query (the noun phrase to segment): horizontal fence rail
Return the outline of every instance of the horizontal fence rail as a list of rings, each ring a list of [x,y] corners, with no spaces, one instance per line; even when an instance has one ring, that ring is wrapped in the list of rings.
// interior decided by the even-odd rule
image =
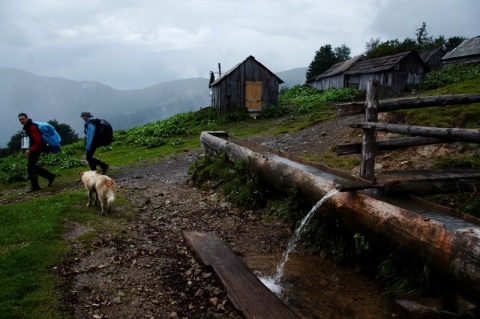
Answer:
[[[360,177],[375,184],[375,176],[374,172],[376,151],[385,150],[391,150],[410,147],[442,143],[464,142],[480,144],[480,129],[446,128],[393,124],[378,122],[378,113],[394,111],[402,109],[412,109],[430,107],[461,105],[476,103],[480,103],[480,93],[416,98],[408,98],[379,101],[377,91],[378,81],[373,80],[368,82],[365,103],[354,103],[340,104],[336,106],[337,117],[365,114],[364,122],[350,123],[350,128],[359,128],[363,129],[362,143],[354,143],[337,145],[337,156],[362,153],[362,158],[360,169]],[[411,137],[376,141],[376,131],[382,131],[410,136]]]
[[[380,113],[394,111],[402,109],[414,109],[419,108],[439,106],[462,105],[476,103],[480,103],[480,93],[476,93],[474,94],[463,94],[444,96],[423,97],[395,99],[380,101],[377,112]],[[365,103],[353,102],[355,103],[338,104],[336,107],[336,113],[337,117],[342,117],[363,114],[365,111]]]

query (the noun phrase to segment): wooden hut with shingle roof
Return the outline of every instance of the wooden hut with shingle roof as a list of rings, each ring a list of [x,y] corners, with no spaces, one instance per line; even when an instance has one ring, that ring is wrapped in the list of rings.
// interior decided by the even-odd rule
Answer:
[[[472,38],[464,40],[461,44],[451,51],[445,54],[446,55],[442,58],[443,66],[458,63],[480,63],[480,35]]]
[[[347,87],[345,72],[347,71],[364,58],[363,56],[358,56],[351,59],[337,63],[329,69],[323,73],[311,79],[306,81],[306,84],[312,87],[316,88],[320,90],[325,90],[333,88],[337,88],[338,89]]]
[[[361,61],[357,63],[345,72],[346,87],[356,87],[361,90],[365,91],[367,86],[368,81],[373,80],[379,81],[380,85],[389,87],[396,91],[402,91],[407,84],[418,84],[423,82],[425,73],[429,71],[429,67],[424,62],[416,51],[408,51],[402,53],[376,58]]]
[[[442,67],[442,59],[445,54],[445,50],[441,47],[432,50],[426,51],[420,53],[420,56],[430,69],[437,69],[441,67]]]
[[[281,79],[259,62],[253,56],[249,56],[243,61],[209,84],[211,90],[212,100],[212,106],[219,108],[222,113],[241,110],[246,108],[251,115],[258,114],[263,108],[278,104],[279,85],[283,83]]]

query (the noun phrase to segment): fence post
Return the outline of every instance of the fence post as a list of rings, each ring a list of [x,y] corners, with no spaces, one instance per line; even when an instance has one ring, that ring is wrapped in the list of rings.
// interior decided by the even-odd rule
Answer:
[[[375,182],[374,167],[375,167],[376,129],[363,129],[362,146],[362,160],[360,168],[360,177],[373,183]],[[365,122],[378,122],[378,110],[379,106],[377,90],[378,84],[379,82],[375,80],[370,80],[367,84],[366,100],[365,107]]]

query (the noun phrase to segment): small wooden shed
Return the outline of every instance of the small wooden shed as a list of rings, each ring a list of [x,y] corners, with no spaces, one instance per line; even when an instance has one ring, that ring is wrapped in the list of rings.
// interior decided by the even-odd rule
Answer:
[[[211,90],[212,100],[212,106],[219,108],[222,113],[245,109],[246,108],[250,114],[258,114],[263,108],[278,104],[279,85],[285,82],[259,62],[253,56],[249,56],[243,61],[209,84]]]
[[[325,90],[329,89],[334,88],[338,89],[347,87],[345,72],[352,68],[355,64],[364,59],[365,58],[361,55],[345,61],[339,62],[334,65],[329,69],[323,73],[311,79],[307,80],[306,84],[311,87],[316,88],[320,90]]]
[[[437,69],[442,67],[442,59],[445,54],[445,50],[441,47],[432,50],[426,51],[420,53],[420,56],[430,69]]]
[[[448,65],[458,63],[480,63],[480,35],[472,38],[464,40],[461,44],[451,51],[445,54],[442,60],[444,65]]]
[[[425,73],[430,70],[421,58],[417,52],[412,50],[405,52],[387,56],[365,60],[358,62],[345,72],[346,87],[355,87],[361,90],[365,91],[367,86],[368,81],[373,80],[379,81],[380,85],[389,87],[396,91],[400,91],[404,89],[405,85],[410,84],[418,84],[423,82]]]

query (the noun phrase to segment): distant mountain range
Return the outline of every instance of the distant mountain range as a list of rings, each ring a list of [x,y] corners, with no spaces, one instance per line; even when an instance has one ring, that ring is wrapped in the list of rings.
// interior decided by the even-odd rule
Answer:
[[[0,147],[5,147],[15,133],[22,129],[17,120],[18,113],[24,112],[35,121],[42,121],[46,122],[53,119],[71,126],[73,130],[83,137],[83,121],[80,117],[80,113],[84,110],[90,111],[94,116],[107,119],[111,122],[114,129],[126,129],[150,122],[167,118],[179,113],[199,110],[210,105],[210,98],[207,78],[192,78],[172,81],[158,84],[141,89],[129,90],[118,90],[97,82],[89,81],[74,81],[62,78],[39,76],[22,70],[11,68],[0,68],[0,108],[3,112],[0,118]],[[291,70],[275,73],[285,82],[282,86],[289,87],[304,83],[307,68],[297,68]]]

